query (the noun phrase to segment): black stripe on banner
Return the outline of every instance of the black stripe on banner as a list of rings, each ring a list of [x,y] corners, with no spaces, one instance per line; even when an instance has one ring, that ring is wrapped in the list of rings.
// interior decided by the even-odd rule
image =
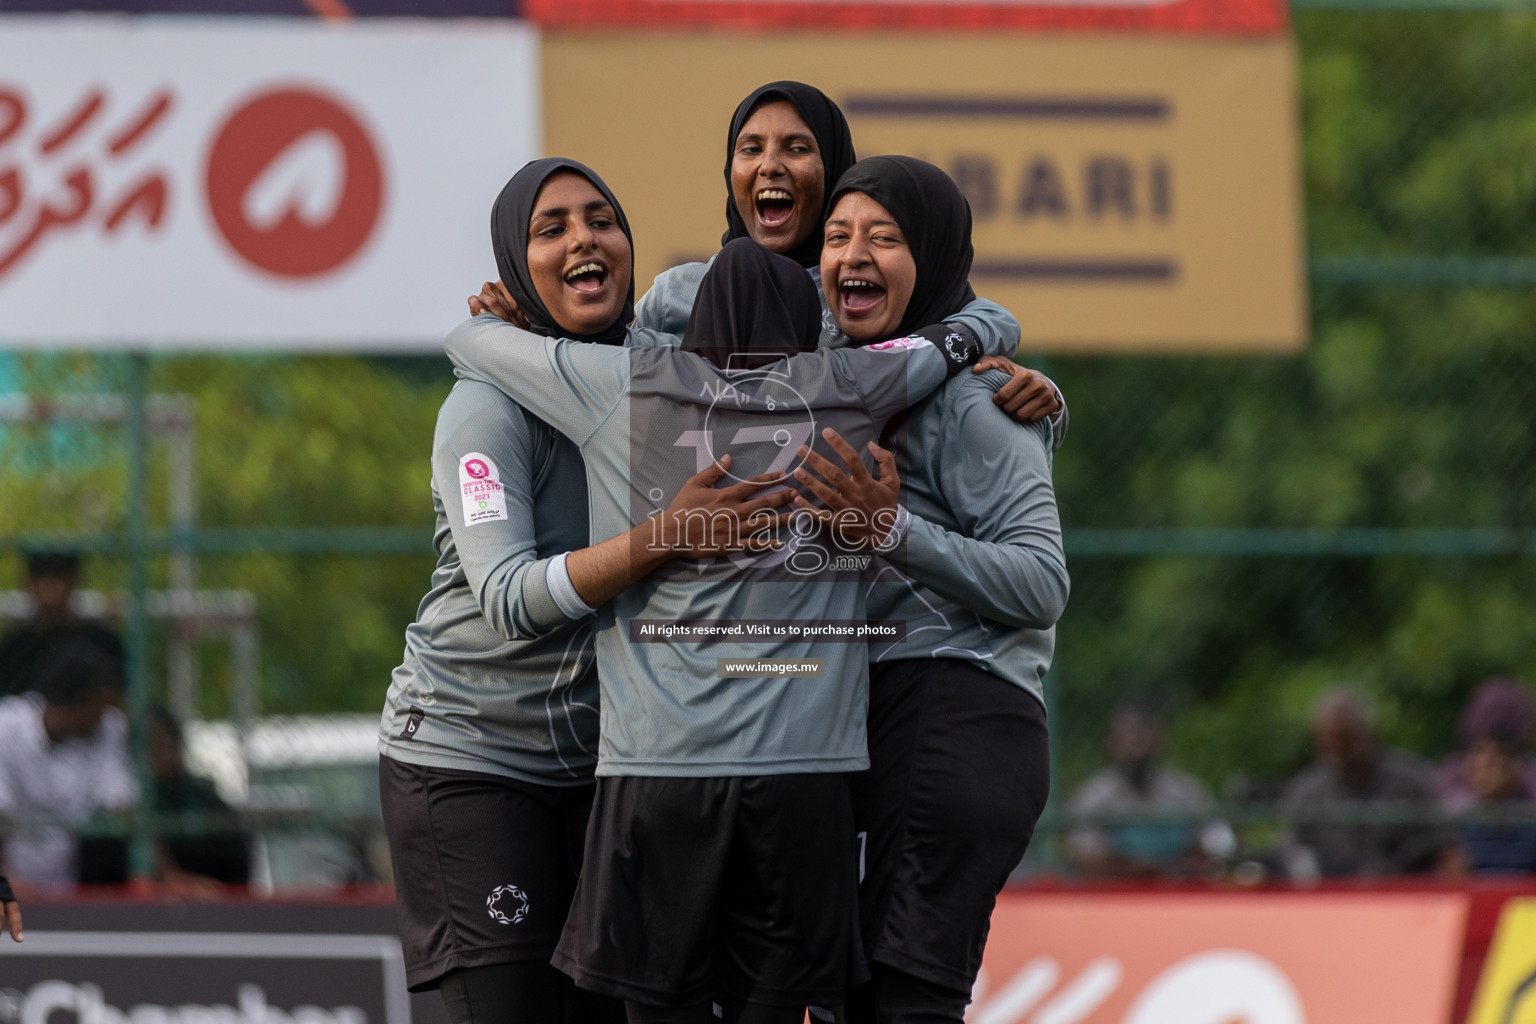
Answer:
[[[1117,260],[1048,260],[1023,259],[1019,260],[979,260],[974,262],[971,273],[973,277],[1068,281],[1139,281],[1155,283],[1171,282],[1178,277],[1178,264],[1171,259]]]
[[[848,115],[900,117],[938,117],[1075,120],[1166,120],[1172,116],[1172,105],[1165,99],[1154,97],[1054,97],[1032,96],[1002,97],[858,96],[851,96],[842,105]]]

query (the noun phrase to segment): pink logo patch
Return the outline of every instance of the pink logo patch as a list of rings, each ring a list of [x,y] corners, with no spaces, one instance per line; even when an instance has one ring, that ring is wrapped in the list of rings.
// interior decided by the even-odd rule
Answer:
[[[914,348],[921,344],[925,343],[925,339],[910,337],[904,337],[885,341],[866,346],[868,349],[878,351],[908,349]]]
[[[468,474],[477,479],[482,479],[489,475],[489,469],[484,461],[477,459],[471,459],[465,462],[465,468]]]

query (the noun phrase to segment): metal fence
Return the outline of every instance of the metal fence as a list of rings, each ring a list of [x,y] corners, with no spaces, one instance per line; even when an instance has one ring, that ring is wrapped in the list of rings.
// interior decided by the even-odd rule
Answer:
[[[1297,0],[1294,15],[1300,51],[1313,342],[1302,357],[1037,358],[1070,397],[1073,430],[1054,467],[1074,586],[1049,687],[1058,797],[1100,765],[1107,713],[1126,696],[1154,697],[1170,714],[1170,757],[1231,803],[1271,794],[1309,758],[1306,723],[1311,702],[1327,685],[1350,680],[1378,697],[1385,741],[1432,758],[1454,749],[1456,717],[1470,690],[1486,675],[1536,676],[1536,76],[1536,1]],[[20,548],[60,540],[90,552],[90,586],[121,594],[134,708],[153,695],[202,720],[302,712],[375,712],[430,571],[427,438],[449,375],[442,361],[118,356],[14,357],[10,370],[33,404],[10,401],[0,447],[0,586],[21,587]],[[260,684],[243,683],[232,635],[155,613],[155,592],[247,593],[259,631]],[[167,428],[166,409],[190,409],[197,440],[193,499],[176,489],[189,461]],[[138,819],[142,869],[148,818]]]
[[[1050,368],[1073,402],[1073,432],[1055,467],[1074,585],[1052,681],[1060,785],[1068,789],[1101,761],[1104,722],[1123,696],[1152,696],[1170,713],[1171,757],[1230,801],[1270,795],[1309,758],[1307,719],[1313,699],[1332,683],[1352,682],[1377,697],[1384,741],[1434,759],[1453,751],[1458,713],[1471,690],[1488,674],[1536,677],[1532,571],[1536,542],[1536,345],[1536,161],[1536,91],[1521,73],[1536,45],[1536,4],[1332,3],[1296,3],[1313,340],[1301,358],[1055,360]]]

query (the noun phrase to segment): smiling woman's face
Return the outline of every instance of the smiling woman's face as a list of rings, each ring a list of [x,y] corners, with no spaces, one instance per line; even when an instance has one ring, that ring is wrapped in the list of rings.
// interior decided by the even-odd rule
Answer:
[[[731,185],[734,202],[753,240],[779,254],[795,248],[813,234],[819,221],[825,194],[825,169],[815,135],[790,102],[774,100],[757,107],[743,125],[735,141],[731,169]]]
[[[560,173],[549,178],[540,190],[530,222],[527,255],[530,277],[539,296],[555,321],[573,335],[595,334],[610,326],[622,312],[632,278],[632,251],[611,204],[589,180],[575,173]]]
[[[830,308],[843,332],[855,342],[864,343],[892,338],[905,313],[915,286],[917,270],[910,247],[895,219],[884,207],[863,193],[849,192],[839,199],[826,224],[820,265],[823,288]]]

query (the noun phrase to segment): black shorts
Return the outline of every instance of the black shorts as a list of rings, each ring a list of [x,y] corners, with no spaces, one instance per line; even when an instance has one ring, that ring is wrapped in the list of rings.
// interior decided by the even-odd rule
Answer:
[[[555,950],[575,889],[595,786],[590,784],[574,787],[543,786],[491,774],[413,765],[380,756],[380,789],[384,820],[392,857],[408,986],[412,992],[436,988],[443,975],[455,969],[534,960],[547,961]]]
[[[774,1006],[839,1005],[858,957],[856,914],[856,856],[846,774],[788,774],[721,778],[600,777],[585,857],[586,867],[553,963],[586,989],[637,1002],[663,1006],[686,1006],[725,993],[750,1002]]]
[[[970,663],[954,659],[900,660],[871,666],[868,732],[871,770],[852,777],[855,818],[863,845],[860,909],[864,948],[869,960],[968,995],[979,970],[996,896],[1025,852],[1049,793],[1048,735],[1044,708],[1032,695]]]

